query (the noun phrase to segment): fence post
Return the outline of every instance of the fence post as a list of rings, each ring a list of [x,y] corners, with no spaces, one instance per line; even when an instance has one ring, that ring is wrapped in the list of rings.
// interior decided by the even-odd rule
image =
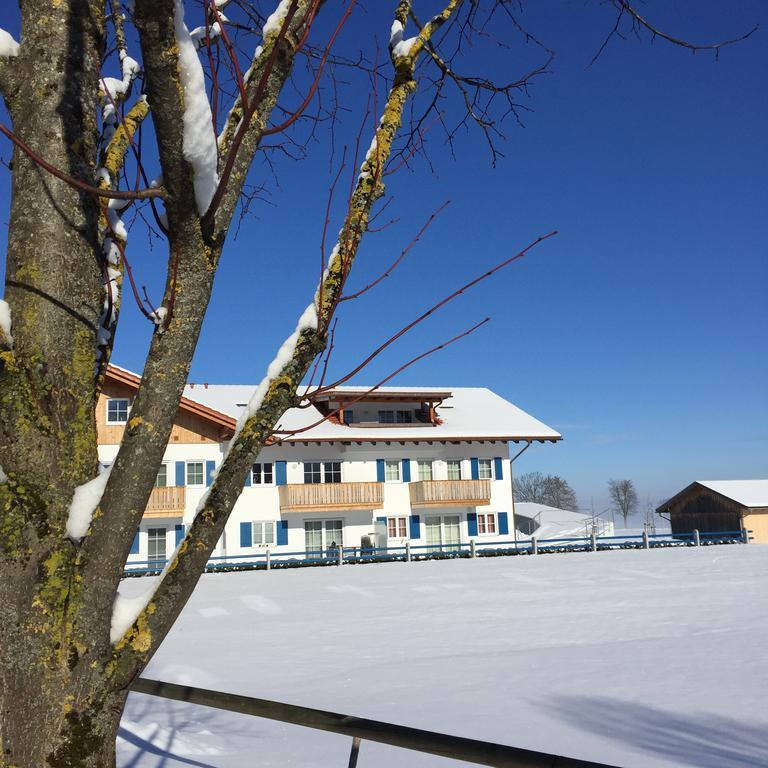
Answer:
[[[358,760],[358,756],[361,742],[361,738],[356,736],[353,738],[351,750],[349,759],[348,768],[356,768]]]
[[[700,546],[700,533],[698,529],[694,529],[693,533],[694,541],[694,545],[696,546]]]
[[[405,545],[406,560],[407,562],[411,562],[411,546],[410,541],[407,541]]]
[[[643,546],[645,549],[649,549],[649,536],[647,530],[643,530],[642,537]]]
[[[597,549],[597,538],[595,533],[593,529],[590,537],[591,551],[596,553]]]
[[[266,570],[270,570],[271,568],[271,552],[269,548],[267,548],[266,551]]]
[[[749,535],[749,531],[748,531],[745,526],[742,531],[742,539],[744,544],[748,544],[750,539]]]
[[[538,553],[538,543],[536,535],[531,537],[532,550],[532,554],[537,555]]]
[[[338,549],[338,563],[336,563],[340,566],[343,565],[343,547],[341,544]]]
[[[476,544],[474,539],[470,539],[470,554],[471,558],[475,558],[476,556]]]

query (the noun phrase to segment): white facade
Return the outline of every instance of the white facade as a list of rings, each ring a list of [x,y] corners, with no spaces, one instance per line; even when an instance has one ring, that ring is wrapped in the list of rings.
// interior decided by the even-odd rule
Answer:
[[[414,552],[461,544],[511,541],[514,532],[507,440],[558,440],[558,434],[489,391],[471,390],[475,403],[479,392],[487,393],[490,409],[499,402],[525,417],[522,430],[488,413],[483,418],[494,425],[486,438],[478,428],[471,439],[451,432],[452,400],[461,401],[455,389],[438,409],[436,423],[346,425],[331,423],[332,435],[318,435],[308,431],[263,450],[231,515],[214,556],[234,560],[264,557],[267,549],[274,558],[332,556],[341,546],[350,554],[367,546],[403,547],[407,541]],[[184,509],[164,517],[156,510],[143,520],[128,565],[167,559],[191,522],[215,467],[222,463],[228,443],[169,444],[164,457],[166,486],[184,485]],[[184,396],[211,407],[199,394],[209,394],[221,412],[233,415],[242,407],[241,387],[211,387],[204,390],[187,388]],[[334,503],[325,507],[303,503],[291,508],[280,500],[289,490],[305,503],[304,490],[334,495]],[[362,495],[352,509],[339,504],[339,492],[343,500],[352,483]],[[108,465],[117,455],[118,445],[102,445],[99,460]],[[411,495],[420,493],[414,482],[430,489],[429,505]],[[232,390],[232,407],[221,407],[222,393],[216,390]],[[471,431],[471,414],[461,412],[462,432]],[[316,410],[300,412],[306,424],[317,420]],[[373,419],[377,406],[369,406],[366,419]],[[539,434],[530,434],[536,424]]]

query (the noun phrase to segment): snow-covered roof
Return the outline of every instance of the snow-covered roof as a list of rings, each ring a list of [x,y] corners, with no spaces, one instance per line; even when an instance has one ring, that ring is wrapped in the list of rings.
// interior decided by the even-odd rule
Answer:
[[[759,507],[768,507],[768,479],[757,479],[753,480],[695,481],[699,484],[746,507],[754,508]]]
[[[348,426],[328,420],[294,436],[286,435],[285,440],[308,441],[352,440],[364,441],[405,440],[500,440],[520,441],[525,440],[554,441],[562,439],[560,434],[521,409],[486,388],[448,387],[381,387],[372,395],[393,395],[406,392],[415,394],[439,393],[448,395],[436,409],[441,424],[433,425],[428,423],[385,425],[364,424]],[[190,384],[185,387],[184,396],[208,407],[237,418],[248,402],[255,389],[255,385],[220,385]],[[277,428],[290,431],[307,427],[323,417],[315,407],[287,410]],[[334,388],[337,393],[357,393],[370,389],[360,386]]]

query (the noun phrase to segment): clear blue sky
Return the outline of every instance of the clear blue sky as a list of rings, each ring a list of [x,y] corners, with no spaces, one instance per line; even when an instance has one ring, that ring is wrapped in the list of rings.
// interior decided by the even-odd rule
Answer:
[[[764,92],[768,67],[768,5],[761,0],[645,2],[642,10],[662,27],[695,41],[735,37],[759,22],[762,28],[748,41],[724,50],[719,59],[643,39],[614,40],[594,67],[585,69],[614,20],[603,3],[559,2],[526,3],[522,19],[557,53],[551,72],[532,87],[524,127],[505,122],[504,159],[493,169],[482,138],[475,130],[459,136],[452,160],[437,128],[429,134],[433,171],[423,161],[389,178],[388,191],[396,196],[387,212],[401,220],[384,232],[368,236],[352,285],[364,285],[396,256],[434,209],[450,197],[451,204],[389,280],[341,312],[334,367],[341,374],[422,309],[541,234],[557,228],[561,234],[415,330],[358,378],[358,383],[378,381],[407,359],[490,314],[493,321],[472,337],[418,364],[394,381],[401,384],[488,386],[563,433],[563,443],[531,448],[516,466],[517,472],[536,470],[560,474],[574,486],[583,507],[604,508],[608,478],[633,478],[643,503],[656,502],[694,479],[768,477],[768,235],[768,109]],[[257,202],[226,250],[193,368],[193,381],[256,383],[308,300],[317,278],[319,240],[331,171],[328,135],[321,130],[308,162],[277,162],[275,177],[259,164],[252,180],[268,185],[269,203]],[[539,57],[534,47],[516,39],[510,51],[475,49],[464,68],[502,80],[518,76]],[[369,2],[344,31],[339,50],[353,53],[375,28],[385,46],[392,2]],[[149,331],[127,300],[114,361],[140,372]],[[365,84],[352,78],[342,93],[349,108],[336,132],[337,148],[354,138],[367,94]],[[128,245],[138,272],[160,294],[155,265],[165,257],[161,244],[151,252],[138,224]],[[2,10],[0,26],[15,30],[17,10]],[[329,0],[319,32],[341,5]],[[0,195],[7,210],[7,171]],[[329,231],[339,228],[340,206]]]

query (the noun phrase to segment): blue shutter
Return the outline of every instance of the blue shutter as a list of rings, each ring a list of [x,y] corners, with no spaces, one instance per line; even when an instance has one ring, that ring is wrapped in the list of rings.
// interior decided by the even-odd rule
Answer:
[[[471,538],[478,535],[477,512],[471,512],[467,514],[468,534]]]
[[[215,461],[211,460],[208,460],[205,462],[206,466],[206,476],[205,480],[206,482],[206,486],[210,486],[213,481],[213,474],[215,470]]]
[[[495,480],[503,480],[503,463],[501,457],[494,458],[495,472]]]
[[[508,512],[498,512],[498,529],[500,535],[509,535]]]
[[[177,547],[183,540],[185,536],[185,526],[182,524],[175,524],[175,543]]]
[[[252,467],[249,466],[244,485],[245,487],[249,487],[251,486],[252,476]]]
[[[139,530],[137,531],[132,542],[129,554],[138,554],[140,550]]]
[[[279,520],[276,524],[277,535],[276,540],[277,545],[288,545],[288,520]]]
[[[402,474],[403,482],[410,482],[411,480],[410,463],[410,459],[403,459],[401,463],[402,463]]]
[[[410,528],[409,535],[411,539],[417,539],[421,538],[420,529],[420,519],[419,515],[412,515],[410,518]]]
[[[377,459],[377,482],[385,482],[385,459]]]
[[[176,486],[185,486],[185,462],[181,461],[175,461],[175,474]]]
[[[248,522],[240,522],[240,547],[251,547],[253,539],[252,536],[252,523]]]
[[[479,471],[478,458],[470,458],[471,466],[471,480],[479,480]]]
[[[286,461],[275,461],[275,481],[276,485],[283,485],[287,484],[287,472]]]

